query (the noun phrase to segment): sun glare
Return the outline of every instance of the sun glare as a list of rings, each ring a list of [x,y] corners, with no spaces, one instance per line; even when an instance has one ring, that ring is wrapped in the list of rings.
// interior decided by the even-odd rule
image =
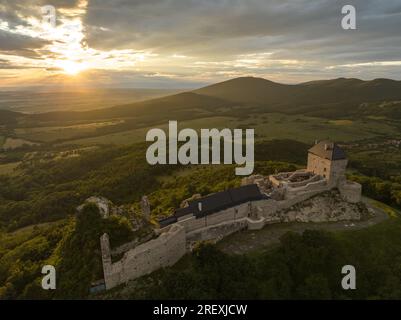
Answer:
[[[76,75],[87,68],[85,64],[73,61],[63,60],[59,60],[58,62],[57,60],[56,66],[60,68],[67,74],[72,75]]]

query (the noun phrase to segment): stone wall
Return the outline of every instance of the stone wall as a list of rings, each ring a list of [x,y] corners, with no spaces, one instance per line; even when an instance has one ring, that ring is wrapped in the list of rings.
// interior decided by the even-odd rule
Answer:
[[[328,184],[326,180],[318,180],[320,181],[311,182],[303,186],[294,188],[289,186],[286,190],[285,197],[288,199],[298,198],[298,197],[303,195],[304,194],[312,192],[322,192],[327,190],[328,186]]]
[[[140,244],[146,242],[150,240],[154,237],[154,234],[152,233],[140,239],[135,239],[132,241],[125,243],[124,244],[113,249],[111,249],[111,255],[113,256],[121,254],[129,250],[134,248]]]
[[[210,226],[193,231],[187,234],[187,241],[190,247],[192,243],[199,241],[213,240],[216,241],[220,240],[225,237],[231,234],[240,230],[246,229],[248,225],[247,218],[242,218],[235,221],[231,221],[225,222],[215,225]]]
[[[322,179],[322,177],[318,175],[314,175],[310,173],[306,172],[303,172],[303,174],[299,174],[296,176],[300,177],[304,176],[311,175],[309,178],[302,181],[296,182],[291,182],[287,183],[288,186],[294,188],[301,187],[306,185],[312,182],[314,182]],[[295,175],[294,177],[296,177]],[[291,176],[290,178],[292,178]]]
[[[104,274],[106,290],[128,281],[150,273],[162,267],[170,266],[176,263],[186,252],[186,236],[185,229],[178,224],[173,224],[167,232],[162,233],[158,238],[138,246],[126,252],[121,260],[113,264],[107,253],[107,249],[108,235],[103,235],[101,239]]]
[[[203,228],[221,223],[227,221],[232,221],[248,216],[250,213],[251,207],[249,202],[237,206],[229,208],[201,218],[197,218],[193,215],[187,215],[179,219],[178,223],[184,227],[187,233]]]
[[[341,194],[346,201],[352,203],[357,203],[361,201],[362,193],[362,186],[358,183],[349,181],[345,181],[341,183],[340,183],[338,188]]]

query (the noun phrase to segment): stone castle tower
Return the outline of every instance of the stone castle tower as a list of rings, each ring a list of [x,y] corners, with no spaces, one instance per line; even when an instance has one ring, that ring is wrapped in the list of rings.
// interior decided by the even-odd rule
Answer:
[[[330,141],[321,141],[308,150],[308,158],[307,171],[313,172],[313,173],[324,177],[329,185],[336,186],[340,183],[345,180],[345,174],[348,161],[345,152],[336,144]]]

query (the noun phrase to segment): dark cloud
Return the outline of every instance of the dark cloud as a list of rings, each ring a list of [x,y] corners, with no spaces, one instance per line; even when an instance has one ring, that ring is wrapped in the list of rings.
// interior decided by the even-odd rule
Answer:
[[[336,61],[343,51],[353,53],[353,61],[359,61],[362,53],[365,59],[381,59],[381,56],[367,56],[366,51],[376,52],[379,47],[389,59],[401,59],[400,50],[392,51],[390,55],[385,49],[393,47],[394,41],[400,43],[401,37],[399,30],[401,19],[399,1],[391,0],[379,3],[372,0],[352,0],[357,10],[357,31],[343,31],[340,26],[342,6],[349,1],[322,0],[318,1],[260,0],[163,0],[139,1],[117,0],[113,1],[93,0],[89,3],[88,13],[85,18],[87,28],[89,45],[100,49],[131,48],[144,49],[149,48],[169,52],[179,52],[218,59],[224,56],[256,51],[279,51],[291,58],[298,56],[300,51],[305,50],[303,57],[319,56]],[[324,47],[316,46],[323,43]]]
[[[38,49],[44,46],[50,42],[44,40],[21,35],[5,31],[0,30],[0,52],[4,54],[8,54],[22,56],[32,58],[39,58],[39,55],[33,49]]]

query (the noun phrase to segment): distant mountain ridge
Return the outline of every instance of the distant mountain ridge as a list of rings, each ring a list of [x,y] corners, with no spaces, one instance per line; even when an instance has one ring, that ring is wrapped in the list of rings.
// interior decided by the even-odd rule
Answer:
[[[195,90],[140,102],[89,111],[75,112],[60,111],[29,115],[15,112],[0,113],[0,124],[8,124],[18,118],[29,121],[62,121],[93,120],[116,118],[136,118],[140,121],[145,120],[164,121],[168,119],[195,118],[207,115],[230,115],[230,110],[249,110],[249,112],[277,112],[293,114],[304,114],[323,117],[345,116],[359,112],[361,103],[374,103],[393,101],[401,101],[401,81],[386,79],[376,79],[369,81],[351,78],[341,78],[329,80],[312,81],[298,84],[282,84],[261,78],[249,77],[240,77],[208,86]],[[390,108],[391,114],[400,114],[401,105],[395,104]],[[380,110],[370,108],[375,112]]]
[[[223,82],[199,89],[193,92],[237,102],[252,102],[260,104],[273,104],[277,103],[282,104],[296,103],[300,104],[313,103],[329,103],[354,100],[357,101],[371,101],[401,99],[401,81],[397,81],[388,79],[377,79],[370,81],[365,81],[358,79],[341,78],[329,80],[321,80],[292,85],[276,83],[262,78],[246,77],[241,77]]]

